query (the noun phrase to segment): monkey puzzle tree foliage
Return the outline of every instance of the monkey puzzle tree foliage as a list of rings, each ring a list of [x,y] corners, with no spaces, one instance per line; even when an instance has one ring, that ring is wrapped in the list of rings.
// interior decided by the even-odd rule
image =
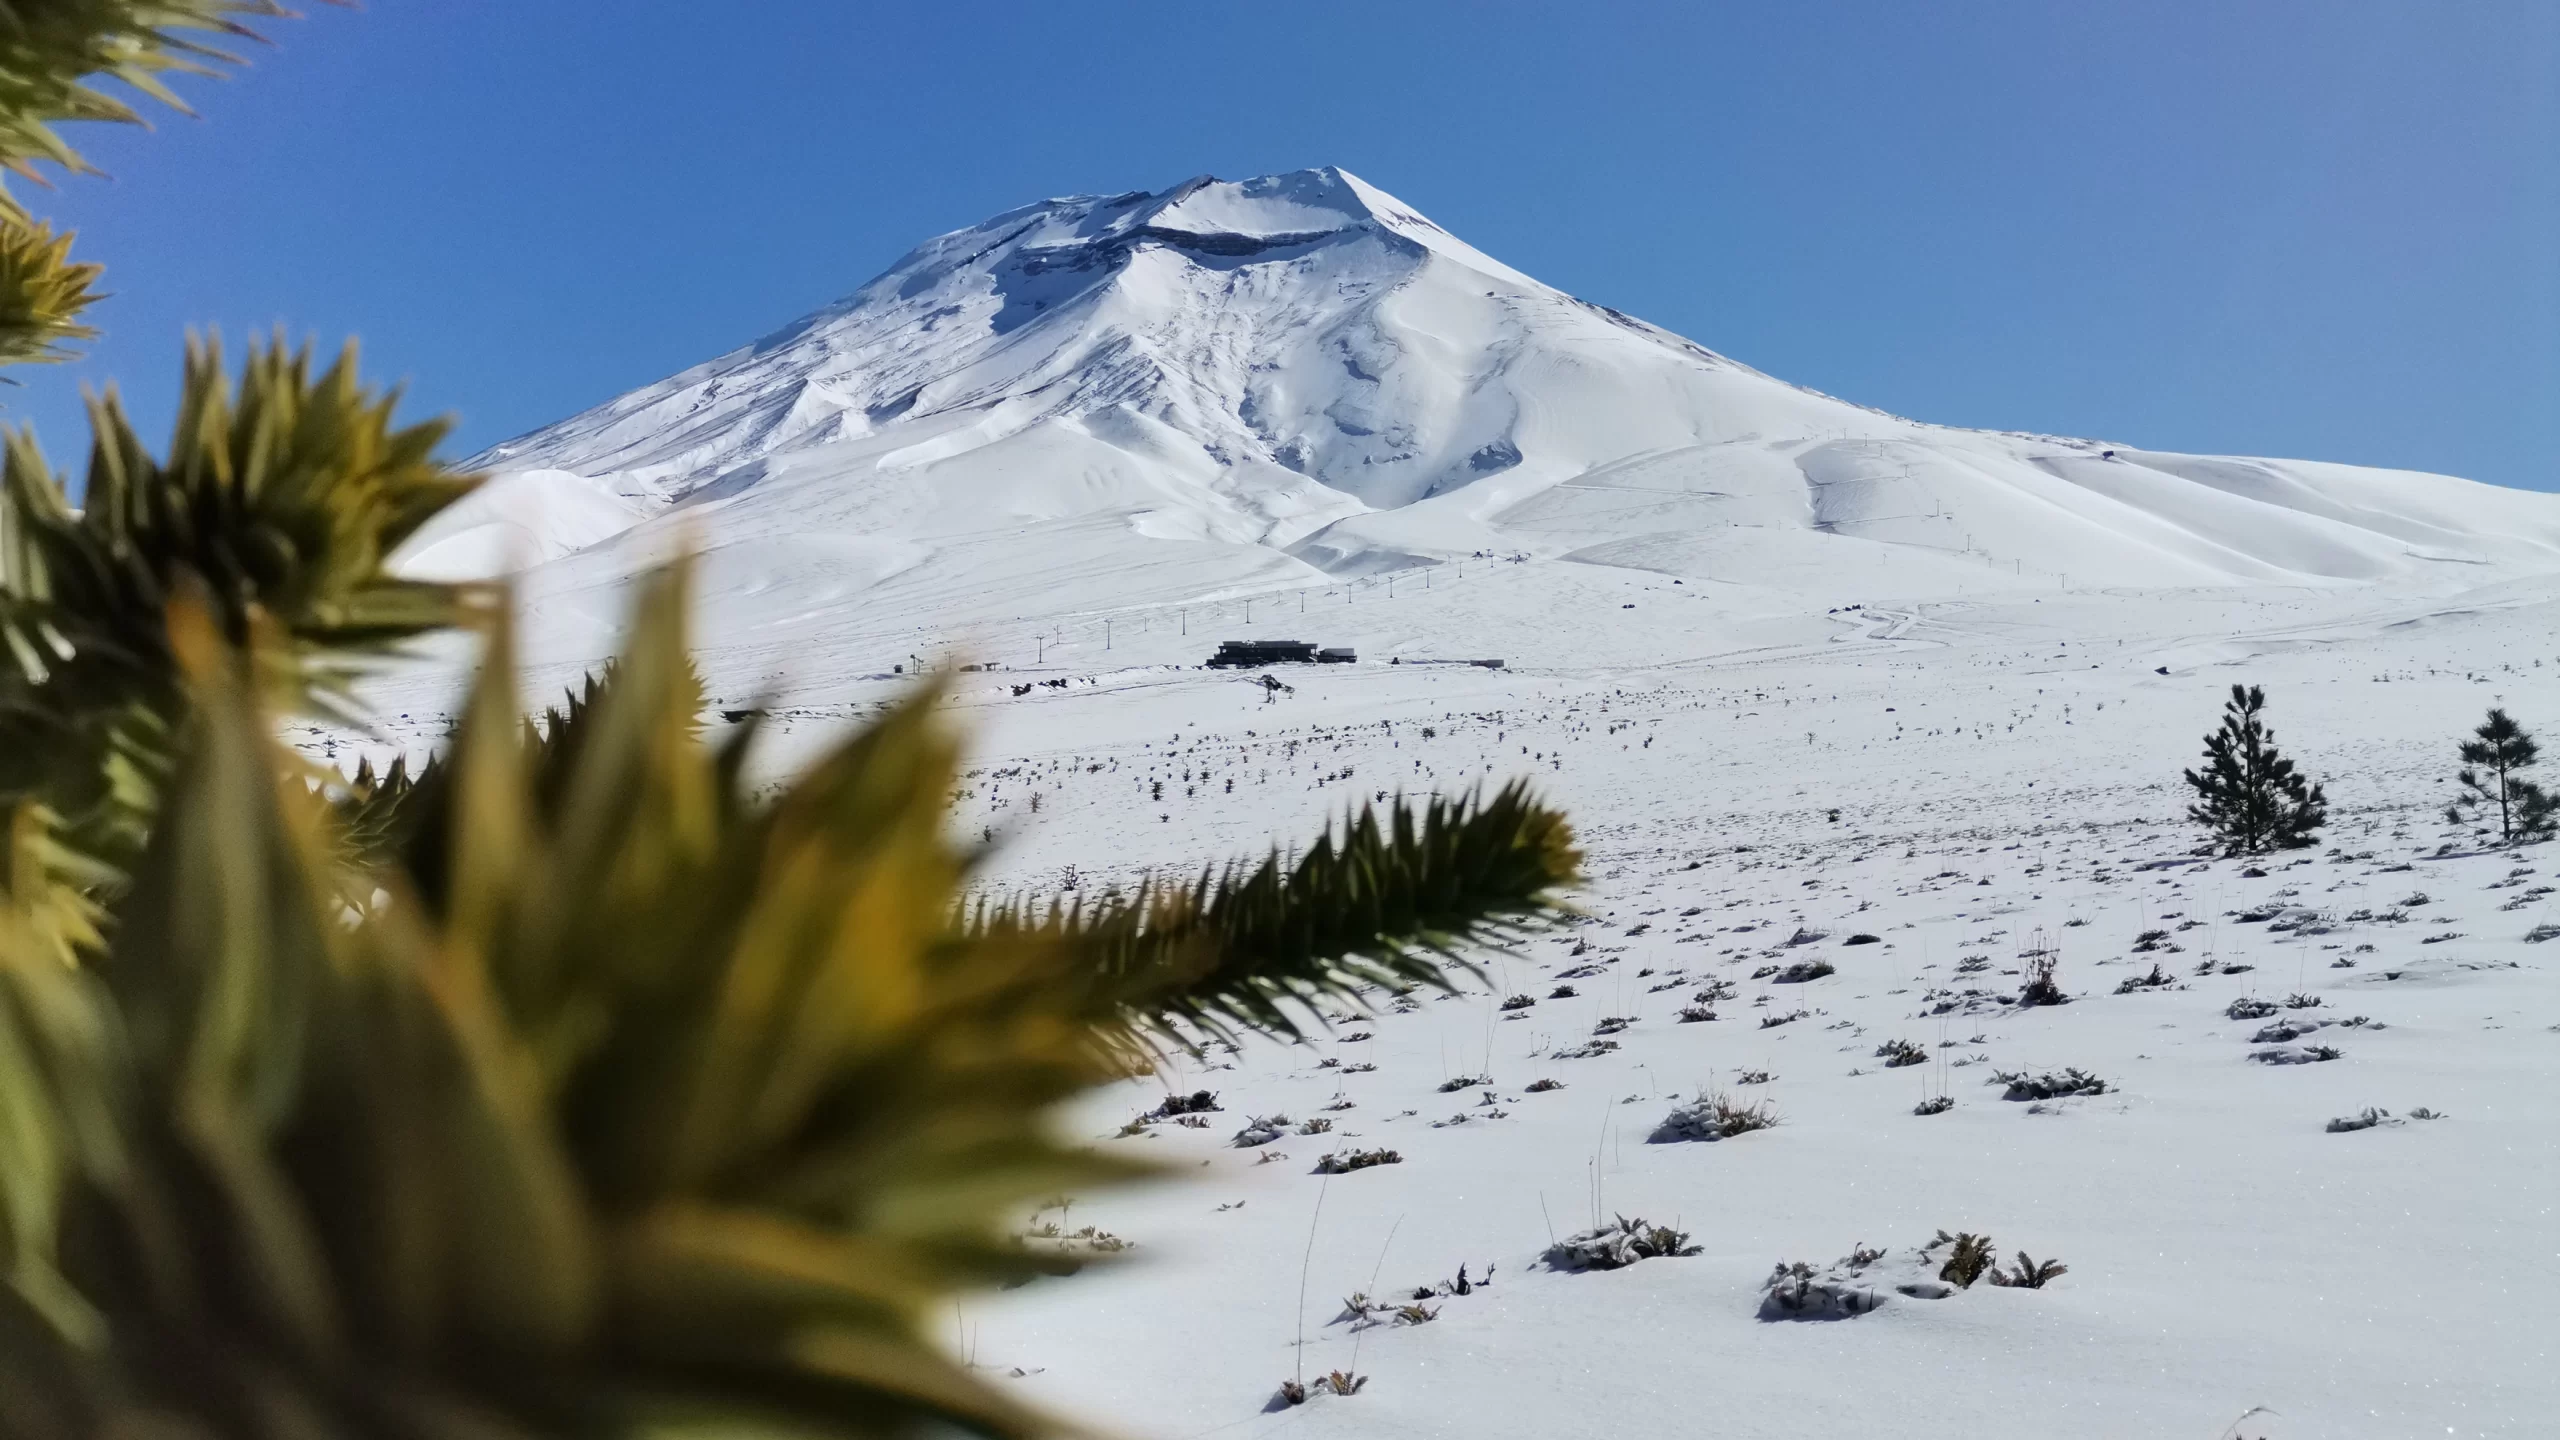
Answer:
[[[236,389],[210,346],[190,348],[175,440],[154,456],[109,396],[96,403],[82,503],[19,433],[0,472],[0,1348],[0,1440],[136,1435],[491,1440],[668,1432],[848,1438],[941,1427],[1023,1437],[1061,1429],[955,1366],[928,1334],[955,1292],[1038,1269],[1002,1225],[1034,1198],[1143,1171],[1053,1131],[1054,1105],[1209,1035],[1297,1031],[1380,985],[1447,984],[1467,952],[1553,919],[1580,866],[1566,822],[1516,785],[1492,796],[1360,811],[1304,849],[1087,904],[967,900],[975,859],[944,833],[957,751],[930,683],[771,795],[743,779],[755,722],[709,736],[686,640],[683,566],[645,585],[620,661],[560,712],[526,723],[505,609],[481,593],[388,575],[389,551],[472,483],[431,458],[441,426],[393,424],[392,399],[279,344],[254,350]],[[77,162],[47,121],[128,117],[81,82],[104,73],[143,87],[208,57],[172,34],[280,11],[249,0],[0,0],[0,166]],[[286,706],[357,719],[349,677],[403,641],[463,621],[486,636],[483,668],[447,755],[349,779],[279,745],[273,719]],[[87,293],[58,237],[9,232],[0,217],[0,360],[56,356]]]
[[[2560,824],[2560,801],[2521,773],[2539,762],[2538,744],[2501,708],[2492,708],[2473,736],[2460,742],[2458,753],[2464,767],[2456,775],[2463,794],[2447,808],[2448,821],[2463,825],[2494,817],[2499,839],[2506,842],[2550,839]]]
[[[2275,748],[2273,735],[2260,718],[2266,701],[2261,687],[2234,685],[2219,728],[2205,737],[2205,766],[2183,772],[2199,799],[2189,807],[2188,817],[2212,831],[2228,857],[2310,845],[2327,816],[2323,788],[2306,780]]]
[[[162,81],[167,74],[209,74],[235,57],[193,36],[256,37],[238,18],[280,17],[288,13],[270,0],[0,0],[0,169],[43,185],[39,163],[49,163],[76,175],[95,171],[53,127],[62,121],[142,122],[138,111],[90,82],[106,78],[183,112],[187,107]],[[69,359],[69,343],[94,335],[77,318],[98,297],[91,287],[100,269],[68,259],[70,238],[32,219],[5,186],[0,186],[0,366]]]

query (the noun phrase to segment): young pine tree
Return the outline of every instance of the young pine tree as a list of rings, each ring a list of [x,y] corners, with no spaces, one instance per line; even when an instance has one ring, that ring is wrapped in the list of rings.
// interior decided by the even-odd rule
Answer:
[[[2493,812],[2502,842],[2548,839],[2560,825],[2560,800],[2520,773],[2538,763],[2537,743],[2503,709],[2491,708],[2484,723],[2459,745],[2459,756],[2464,765],[2457,778],[2464,794],[2447,808],[2447,819],[2458,825],[2487,819]]]
[[[2265,701],[2261,687],[2234,685],[2219,729],[2205,736],[2205,767],[2184,772],[2200,799],[2188,809],[2190,818],[2213,831],[2229,857],[2307,846],[2327,817],[2322,787],[2307,780],[2274,747],[2274,738],[2261,719]]]

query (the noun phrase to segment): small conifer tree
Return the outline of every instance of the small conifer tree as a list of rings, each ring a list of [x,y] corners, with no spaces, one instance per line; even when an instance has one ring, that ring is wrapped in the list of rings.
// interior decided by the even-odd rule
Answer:
[[[2560,800],[2520,773],[2538,763],[2538,744],[2503,709],[2492,708],[2471,738],[2460,742],[2459,755],[2464,767],[2456,776],[2463,793],[2447,810],[2447,820],[2459,825],[2486,819],[2493,811],[2501,842],[2549,839],[2560,824]]]
[[[2219,728],[2205,737],[2205,766],[2185,771],[2185,779],[2200,797],[2189,809],[2189,818],[2210,828],[2228,857],[2310,845],[2327,816],[2323,788],[2307,780],[2274,746],[2274,738],[2261,718],[2265,702],[2262,687],[2234,685]]]

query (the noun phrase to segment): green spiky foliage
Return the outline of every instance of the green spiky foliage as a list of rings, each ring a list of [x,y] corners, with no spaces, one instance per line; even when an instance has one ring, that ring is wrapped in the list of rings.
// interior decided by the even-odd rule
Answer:
[[[63,121],[143,122],[139,111],[90,82],[107,77],[183,112],[188,108],[163,82],[174,73],[210,74],[236,58],[199,37],[255,38],[242,20],[288,14],[270,0],[0,0],[0,170],[45,184],[38,166],[48,162],[74,174],[95,171],[54,127]],[[39,223],[0,184],[0,367],[71,359],[73,343],[96,335],[78,317],[100,298],[94,288],[101,267],[69,259],[70,237]]]
[[[2456,776],[2462,793],[2447,809],[2447,821],[2458,825],[2493,820],[2501,842],[2549,840],[2560,825],[2560,800],[2522,773],[2540,762],[2538,743],[2504,709],[2492,707],[2472,736],[2460,742],[2458,754],[2463,766]]]
[[[448,878],[442,841],[450,822],[452,771],[439,751],[412,772],[405,756],[396,757],[379,773],[365,757],[344,784],[337,801],[340,824],[356,857],[369,866],[397,866],[431,905],[441,906]],[[590,730],[589,721],[615,683],[619,665],[609,661],[539,715],[525,718],[521,734],[536,802],[547,815],[556,809]],[[704,692],[698,665],[687,656],[687,685],[698,698]],[[755,732],[752,728],[733,733],[734,753],[742,757]],[[698,735],[702,727],[697,713],[692,727]]]
[[[351,913],[339,871],[350,847],[259,711],[261,691],[209,615],[181,606],[176,649],[193,679],[184,759],[97,965],[68,967],[0,930],[0,1237],[0,1437],[17,1440],[158,1430],[222,1437],[621,1437],[686,1425],[728,1435],[877,1436],[938,1422],[997,1437],[1059,1432],[946,1358],[927,1337],[958,1289],[1031,1275],[1040,1263],[1001,1232],[1028,1201],[1142,1173],[1052,1132],[1055,1103],[1129,1072],[1135,1006],[1215,1012],[1203,980],[1256,997],[1356,963],[1317,952],[1438,953],[1493,924],[1535,924],[1574,875],[1570,834],[1524,794],[1349,827],[1256,900],[1123,908],[1175,928],[1186,990],[1157,965],[1096,966],[1094,942],[1059,924],[957,924],[970,858],[944,834],[958,752],[928,686],[763,800],[742,777],[750,727],[703,737],[679,574],[651,585],[614,678],[579,709],[567,746],[527,736],[501,626],[441,775],[439,895],[386,868],[379,898]],[[1370,887],[1353,921],[1287,912],[1346,899]],[[1406,959],[1394,973],[1435,981],[1430,963]]]
[[[78,318],[100,297],[93,288],[102,267],[69,259],[72,234],[55,232],[48,226],[0,214],[0,366],[60,362],[74,357],[73,343],[97,335]]]
[[[1568,824],[1517,781],[1488,799],[1432,799],[1418,811],[1400,800],[1384,815],[1366,805],[1292,861],[1276,851],[1254,864],[1203,870],[1189,882],[1144,882],[1129,893],[1061,905],[1018,900],[982,908],[973,917],[974,929],[1054,935],[1073,944],[1122,995],[1133,1028],[1182,1044],[1201,1034],[1224,1040],[1245,1029],[1296,1037],[1331,1004],[1358,1005],[1364,989],[1449,988],[1450,969],[1477,974],[1466,952],[1507,942],[1556,918],[1555,893],[1580,867]]]
[[[2308,846],[2327,819],[2323,787],[2309,782],[2277,748],[2262,718],[2266,698],[2261,687],[2234,684],[2219,728],[2205,737],[2205,766],[2183,772],[2198,798],[2189,808],[2189,818],[2211,830],[2226,857]]]
[[[290,14],[272,0],[0,0],[0,168],[44,184],[36,165],[49,162],[75,174],[94,170],[54,127],[63,121],[143,122],[139,111],[89,82],[108,77],[184,113],[189,108],[164,82],[172,74],[211,74],[237,58],[200,37],[258,38],[242,21]],[[0,188],[0,210],[19,214],[15,201]]]
[[[383,559],[433,513],[474,484],[431,458],[445,422],[400,426],[392,419],[396,397],[361,382],[352,345],[325,371],[281,341],[253,346],[236,391],[213,344],[189,345],[175,435],[165,460],[154,457],[136,435],[112,392],[91,404],[93,440],[79,509],[28,433],[11,432],[0,468],[0,811],[40,803],[59,819],[66,840],[89,857],[120,868],[139,853],[168,763],[172,731],[186,703],[161,616],[180,585],[201,587],[213,624],[236,645],[260,616],[281,628],[264,674],[270,703],[347,713],[347,685],[365,662],[464,614],[468,591],[389,576]]]

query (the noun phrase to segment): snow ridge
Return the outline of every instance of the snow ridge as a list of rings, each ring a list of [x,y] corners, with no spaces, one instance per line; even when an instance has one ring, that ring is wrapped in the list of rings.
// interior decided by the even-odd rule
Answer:
[[[1234,182],[1199,176],[1163,192],[1054,198],[927,241],[852,295],[749,345],[492,449],[471,463],[506,475],[549,472],[417,537],[408,552],[535,565],[572,589],[618,584],[681,531],[804,615],[854,595],[925,624],[966,624],[1059,606],[1153,603],[1392,571],[1485,552],[1688,576],[1800,595],[1880,545],[1950,588],[2005,570],[2014,580],[2128,587],[2475,583],[2560,569],[2560,499],[2442,477],[2301,462],[2155,454],[2083,440],[1949,429],[1903,419],[1784,383],[1626,314],[1571,297],[1501,264],[1355,175],[1329,167]],[[903,556],[862,582],[805,572],[813,553]],[[462,524],[504,528],[518,561],[451,541]]]

